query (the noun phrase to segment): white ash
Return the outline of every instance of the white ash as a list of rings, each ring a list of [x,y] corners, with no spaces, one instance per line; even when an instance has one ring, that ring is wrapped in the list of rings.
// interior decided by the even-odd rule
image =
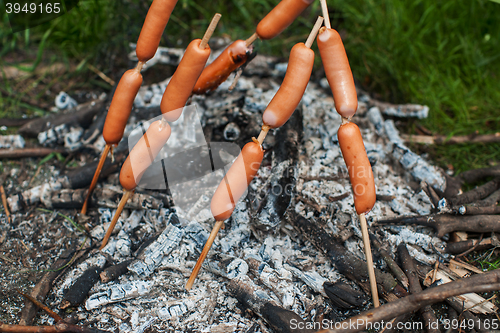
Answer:
[[[0,138],[0,148],[21,149],[25,147],[25,142],[24,138],[20,135],[1,135]]]
[[[169,224],[155,242],[154,242],[148,246],[139,260],[135,261],[129,265],[128,269],[141,277],[146,277],[153,273],[160,264],[163,257],[167,255],[176,247],[177,247],[184,234],[184,231],[171,224]]]
[[[41,201],[47,208],[51,208],[52,206],[51,200],[53,191],[60,190],[65,184],[58,180],[50,180],[50,181],[41,185],[37,186],[18,194],[10,196],[7,199],[11,213],[15,213],[22,209],[23,205],[28,207],[36,204]]]
[[[142,281],[134,281],[129,283],[112,285],[108,290],[98,293],[91,295],[87,300],[84,307],[88,310],[91,310],[107,304],[119,302],[132,298],[143,296],[149,293],[151,289],[151,285],[149,283]]]

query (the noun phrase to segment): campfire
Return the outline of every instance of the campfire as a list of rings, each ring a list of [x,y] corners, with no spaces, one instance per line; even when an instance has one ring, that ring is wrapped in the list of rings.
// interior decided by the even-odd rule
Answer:
[[[157,62],[182,68],[182,57],[195,47],[201,52],[217,41],[208,42],[218,20],[216,15],[204,38],[186,49],[159,48],[156,54],[139,42],[130,57],[139,63],[123,76],[133,82],[133,94],[118,83],[114,96],[102,96],[77,106],[60,115],[27,121],[16,135],[0,137],[0,157],[21,159],[52,154],[77,157],[79,165],[68,168],[46,163],[27,170],[18,164],[5,165],[1,192],[4,209],[0,231],[1,293],[0,332],[155,332],[159,331],[232,332],[353,332],[411,326],[410,331],[440,332],[465,319],[467,330],[486,331],[499,325],[493,291],[500,289],[500,271],[485,272],[463,261],[466,255],[481,248],[496,251],[500,229],[500,167],[478,169],[451,176],[408,147],[408,137],[398,135],[397,119],[413,117],[425,118],[430,110],[424,105],[394,105],[376,100],[352,85],[351,97],[342,101],[325,64],[326,78],[303,81],[303,96],[282,96],[288,85],[301,85],[287,76],[302,65],[263,55],[249,56],[255,39],[273,38],[260,29],[248,39],[240,41],[249,60],[237,76],[226,74],[226,81],[200,88],[200,93],[190,95],[197,80],[192,80],[188,95],[170,90],[177,77],[142,87],[141,71],[152,71]],[[319,31],[318,40],[332,31],[324,2],[325,29],[320,18],[306,42],[297,44],[298,60],[312,52],[310,75],[314,53],[310,48]],[[114,138],[102,134],[109,132],[109,117],[121,96],[125,96],[129,113]],[[226,49],[207,51],[199,70],[225,56]],[[170,93],[189,107],[166,109],[163,98]],[[447,314],[435,313],[434,303],[448,303]],[[156,144],[152,130],[168,131]],[[463,184],[484,184],[462,193]],[[369,171],[360,176],[352,170],[360,166]],[[231,200],[223,199],[228,186]],[[348,149],[359,147],[351,157]],[[30,144],[29,137],[36,138],[37,144]],[[125,181],[126,168],[132,175]]]

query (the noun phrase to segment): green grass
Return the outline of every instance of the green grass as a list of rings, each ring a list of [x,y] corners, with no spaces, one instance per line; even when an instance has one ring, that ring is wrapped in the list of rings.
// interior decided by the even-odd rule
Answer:
[[[334,26],[345,32],[345,44],[355,77],[371,92],[376,92],[383,99],[395,102],[410,102],[429,105],[431,111],[428,119],[421,123],[436,134],[447,135],[464,135],[472,133],[492,133],[500,131],[500,112],[498,107],[500,100],[500,5],[486,0],[459,1],[453,0],[434,1],[430,0],[402,1],[378,0],[355,0],[349,1],[333,0],[330,6],[336,10],[333,16]],[[453,164],[457,171],[487,165],[493,161],[500,161],[500,149],[497,144],[484,145],[439,146],[430,148],[433,155],[441,165]]]
[[[420,123],[438,135],[463,135],[473,133],[492,133],[500,131],[500,78],[500,4],[486,0],[459,1],[455,0],[416,0],[406,1],[384,0],[328,0],[333,27],[341,32],[355,77],[362,87],[380,99],[398,103],[403,102],[425,104],[431,108],[430,117]],[[90,63],[112,77],[129,66],[126,56],[129,51],[128,43],[136,41],[151,1],[129,0],[112,1],[96,0],[85,0],[68,13],[46,24],[15,34],[6,33],[6,15],[2,19],[0,25],[0,66],[16,64],[17,59],[28,60],[32,67],[41,62],[61,62],[79,64],[76,72],[61,79],[81,77],[82,87],[102,89],[96,85],[95,75],[89,72],[85,64]],[[163,37],[162,46],[186,46],[191,39],[201,37],[213,14],[218,11],[223,15],[215,35],[228,34],[232,39],[249,37],[260,20],[279,0],[221,0],[206,2],[190,0],[179,0]],[[440,146],[427,148],[438,163],[444,166],[450,164],[457,170],[489,165],[500,160],[498,144],[482,145]],[[321,7],[316,0],[304,14],[278,38],[256,44],[258,52],[286,57],[292,45],[299,41],[304,41]],[[28,107],[14,98],[4,98],[0,103],[2,111]]]

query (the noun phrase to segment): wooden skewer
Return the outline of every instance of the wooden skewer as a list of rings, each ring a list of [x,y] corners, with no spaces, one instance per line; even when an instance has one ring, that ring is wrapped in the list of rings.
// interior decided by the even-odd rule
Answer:
[[[264,125],[263,124],[262,129],[257,139],[253,138],[252,138],[254,142],[258,143],[261,145],[262,145],[264,140],[267,135],[270,128],[268,125]]]
[[[5,192],[3,185],[0,185],[0,193],[2,201],[2,203],[4,207],[5,214],[8,222],[10,223],[11,222],[11,218],[10,213],[8,208],[8,204]]]
[[[255,41],[259,38],[258,34],[255,31],[255,33],[251,35],[247,40],[246,38],[246,45],[247,47],[251,45]]]
[[[103,240],[101,246],[98,250],[102,250],[106,245],[117,222],[126,203],[133,193],[135,191],[131,190],[132,191],[125,190],[125,191],[120,201],[114,216]]]
[[[224,222],[222,221],[217,221],[214,226],[205,245],[199,258],[195,266],[185,287],[188,291],[191,289],[197,276],[206,257],[211,247],[220,228],[223,226]]]
[[[145,64],[145,62],[139,61],[136,66],[135,69],[137,72],[141,72],[142,69]]]
[[[221,17],[221,14],[217,13],[213,16],[213,17],[210,24],[207,29],[203,37],[199,46],[200,49],[204,49],[207,47],[209,39],[210,39]]]
[[[329,29],[331,29],[331,24],[330,22],[328,10],[326,0],[320,0],[321,5],[322,9],[323,16],[325,19],[325,26]]]
[[[111,145],[107,144],[106,145],[102,153],[96,170],[90,186],[85,200],[81,210],[81,215],[85,215],[87,211],[89,201],[92,193],[96,186],[103,167],[111,147]]]
[[[324,19],[320,16],[318,16],[317,20],[306,41],[305,44],[306,47],[311,48],[311,47],[322,24]]]
[[[364,246],[368,272],[371,292],[374,305],[375,308],[379,307],[380,305],[377,287],[375,272],[373,263],[372,254],[366,218],[364,213],[359,215],[362,237]]]

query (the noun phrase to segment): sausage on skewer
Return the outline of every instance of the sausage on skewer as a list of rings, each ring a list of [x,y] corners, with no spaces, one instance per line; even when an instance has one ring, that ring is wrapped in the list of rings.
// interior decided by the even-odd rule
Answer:
[[[178,0],[154,0],[150,7],[145,20],[139,37],[137,42],[136,51],[137,57],[140,62],[146,62],[154,56],[158,48],[161,38],[161,37],[168,22],[171,14]]]
[[[153,162],[161,149],[165,144],[170,136],[171,132],[170,125],[163,119],[154,122],[150,125],[146,132],[137,143],[132,150],[121,168],[120,177],[120,182],[125,191],[109,227],[103,240],[100,249],[104,248],[125,205],[135,189],[145,171]]]
[[[219,230],[222,226],[225,220],[231,216],[236,204],[244,193],[257,172],[262,161],[264,152],[259,142],[249,142],[243,148],[241,152],[222,180],[215,192],[211,202],[211,210],[214,217],[217,221],[208,239],[196,264],[186,285],[187,290],[191,289],[204,261]]]
[[[342,41],[338,32],[333,29],[321,28],[317,40],[318,46],[328,82],[332,91],[336,110],[339,114],[345,118],[351,118],[356,112],[358,103],[356,90],[353,77],[345,50]]]
[[[103,137],[106,143],[105,148],[102,153],[96,170],[83,205],[81,210],[81,214],[85,215],[87,210],[89,199],[96,185],[106,158],[112,145],[117,145],[121,140],[129,117],[132,109],[135,97],[142,83],[143,79],[140,70],[143,64],[139,63],[137,67],[129,70],[124,73],[117,86],[107,114],[103,130]]]
[[[291,24],[314,0],[283,0],[271,10],[259,23],[256,30],[259,37],[264,40],[271,39],[277,36]]]

